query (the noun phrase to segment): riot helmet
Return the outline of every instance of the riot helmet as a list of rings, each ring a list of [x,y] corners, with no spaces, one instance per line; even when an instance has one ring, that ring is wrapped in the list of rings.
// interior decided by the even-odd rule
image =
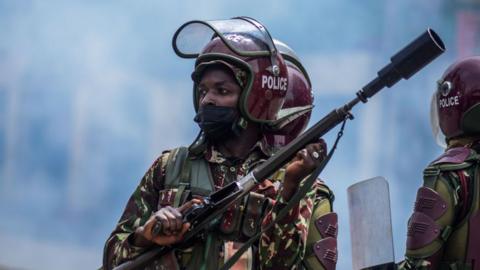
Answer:
[[[307,126],[310,119],[314,100],[310,78],[306,70],[295,52],[286,44],[278,40],[274,40],[275,45],[283,57],[286,61],[288,73],[288,80],[289,82],[284,103],[278,114],[278,119],[274,125],[270,127],[270,132],[265,135],[268,144],[276,148],[286,145],[304,131]]]
[[[186,23],[179,28],[174,35],[172,43],[175,51],[182,58],[196,58],[194,71],[192,77],[194,84],[193,99],[195,110],[198,111],[197,81],[207,66],[217,64],[221,64],[231,70],[242,89],[238,104],[238,108],[241,116],[240,125],[244,125],[247,122],[252,122],[269,125],[275,122],[278,118],[278,113],[284,102],[288,85],[288,78],[287,67],[283,58],[278,52],[272,39],[266,28],[260,22],[248,17],[238,17],[228,20],[204,21],[195,20]]]
[[[461,136],[475,136],[480,134],[480,57],[476,56],[461,60],[449,66],[437,83],[437,89],[432,98],[432,104],[431,121],[433,130],[439,134],[441,132],[447,141],[453,138]]]

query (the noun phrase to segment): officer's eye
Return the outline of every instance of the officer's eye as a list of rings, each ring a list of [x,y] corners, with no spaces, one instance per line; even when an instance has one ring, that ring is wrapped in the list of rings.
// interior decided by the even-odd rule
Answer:
[[[225,95],[227,95],[229,92],[229,90],[225,88],[220,88],[219,90],[220,94]]]
[[[199,88],[198,91],[199,96],[203,96],[202,97],[206,95],[207,94],[207,90],[203,88]]]

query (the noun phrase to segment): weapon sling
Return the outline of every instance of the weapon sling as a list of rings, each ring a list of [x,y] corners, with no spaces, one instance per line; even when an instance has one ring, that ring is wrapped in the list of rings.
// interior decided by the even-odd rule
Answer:
[[[238,249],[234,255],[230,258],[225,263],[220,270],[225,270],[230,269],[233,265],[252,244],[255,243],[262,234],[270,229],[279,221],[285,217],[292,208],[300,202],[300,201],[306,194],[309,191],[319,175],[327,165],[334,153],[338,143],[340,139],[343,135],[343,132],[348,116],[343,122],[334,144],[332,148],[329,152],[327,156],[315,170],[304,180],[302,185],[288,202],[288,204],[280,211],[275,219],[270,223],[253,236]]]

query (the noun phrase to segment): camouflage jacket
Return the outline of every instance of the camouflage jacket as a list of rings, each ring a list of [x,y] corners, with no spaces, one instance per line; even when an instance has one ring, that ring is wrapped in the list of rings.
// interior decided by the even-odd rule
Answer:
[[[326,269],[334,269],[336,258],[336,239],[335,246],[329,245],[323,252],[329,256],[324,256],[314,249],[323,238],[336,238],[336,214],[331,213],[333,196],[330,191],[319,179],[311,190],[298,205],[294,207],[284,219],[277,222],[274,228],[264,233],[259,241],[247,252],[241,258],[232,269],[292,269],[304,267],[318,269],[322,269],[323,265],[327,265]],[[165,205],[171,205],[175,190],[164,187],[165,169],[165,163],[171,151],[165,151],[151,166],[130,198],[120,219],[115,229],[107,240],[105,245],[103,261],[103,269],[110,269],[136,257],[145,252],[146,248],[134,246],[132,238],[136,228],[144,224],[152,214]],[[192,252],[204,245],[205,239],[195,241],[188,250],[177,250],[174,255],[170,254],[174,261],[174,266],[168,266],[172,259],[161,258],[153,262],[145,269],[168,269],[172,267],[179,269],[214,269],[220,267],[226,258],[231,256],[239,246],[238,242],[245,242],[245,234],[233,233],[228,228],[231,222],[240,219],[231,217],[239,213],[235,210],[243,207],[234,206],[228,210],[210,235],[217,236],[216,241],[222,243],[213,249],[215,254],[208,253],[206,249],[202,250],[203,254],[200,260],[193,258]],[[257,164],[268,156],[257,143],[245,160],[229,160],[211,146],[202,157],[207,161],[213,178],[214,188],[218,189],[230,182],[236,180],[244,175]],[[260,223],[266,224],[270,222],[281,209],[286,205],[279,193],[281,186],[282,173],[278,173],[276,179],[268,179],[254,190],[268,201],[270,205],[260,218]],[[325,227],[310,225],[324,217],[329,217]],[[319,256],[327,257],[330,261],[321,262]]]

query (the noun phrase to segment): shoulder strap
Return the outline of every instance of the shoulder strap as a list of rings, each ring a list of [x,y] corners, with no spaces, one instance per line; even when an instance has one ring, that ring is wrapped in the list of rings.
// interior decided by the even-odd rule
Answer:
[[[466,181],[462,180],[460,175],[457,175],[459,171],[467,170],[473,166],[476,166],[480,160],[480,156],[474,151],[469,151],[469,155],[463,157],[462,159],[455,162],[446,162],[442,163],[434,162],[424,170],[423,174],[424,176],[424,186],[435,190],[436,183],[441,175],[442,175],[449,187],[452,188],[454,192],[452,193],[455,205],[459,204],[461,197],[462,190],[467,190]],[[445,154],[441,156],[446,156]]]
[[[180,171],[183,164],[184,157],[182,157],[182,153],[179,154],[181,148],[176,148],[172,150],[171,150],[169,155],[168,156],[167,161],[165,165],[165,187],[169,187],[175,184],[176,180],[180,174]]]
[[[424,185],[425,186],[429,188],[434,189],[435,185],[435,183],[437,179],[441,173],[441,170],[435,166],[429,166],[423,171]]]
[[[182,164],[179,178],[178,189],[175,196],[174,201],[174,207],[179,207],[183,202],[181,201],[183,193],[187,190],[190,189],[190,160],[188,156],[188,149],[185,147],[180,147],[179,150],[179,156],[183,158],[183,164]]]
[[[185,147],[180,147],[172,150],[168,156],[167,161],[165,165],[165,187],[176,188],[175,196],[173,203],[173,207],[179,207],[182,203],[182,196],[185,191],[189,189],[190,181],[189,172],[190,172],[189,168],[188,149]]]
[[[187,147],[180,147],[172,150],[168,156],[165,166],[165,187],[170,188],[177,189],[174,200],[173,206],[178,207],[182,204],[184,199],[186,198],[185,193],[190,191],[201,195],[207,195],[214,190],[213,179],[207,161],[202,158],[197,158],[193,159],[191,158]]]
[[[468,148],[462,147],[454,148],[448,150],[438,158],[429,165],[423,172],[424,176],[424,184],[425,186],[433,189],[435,187],[435,183],[440,174],[444,172],[448,172],[462,170],[472,166],[480,161],[480,155]]]

